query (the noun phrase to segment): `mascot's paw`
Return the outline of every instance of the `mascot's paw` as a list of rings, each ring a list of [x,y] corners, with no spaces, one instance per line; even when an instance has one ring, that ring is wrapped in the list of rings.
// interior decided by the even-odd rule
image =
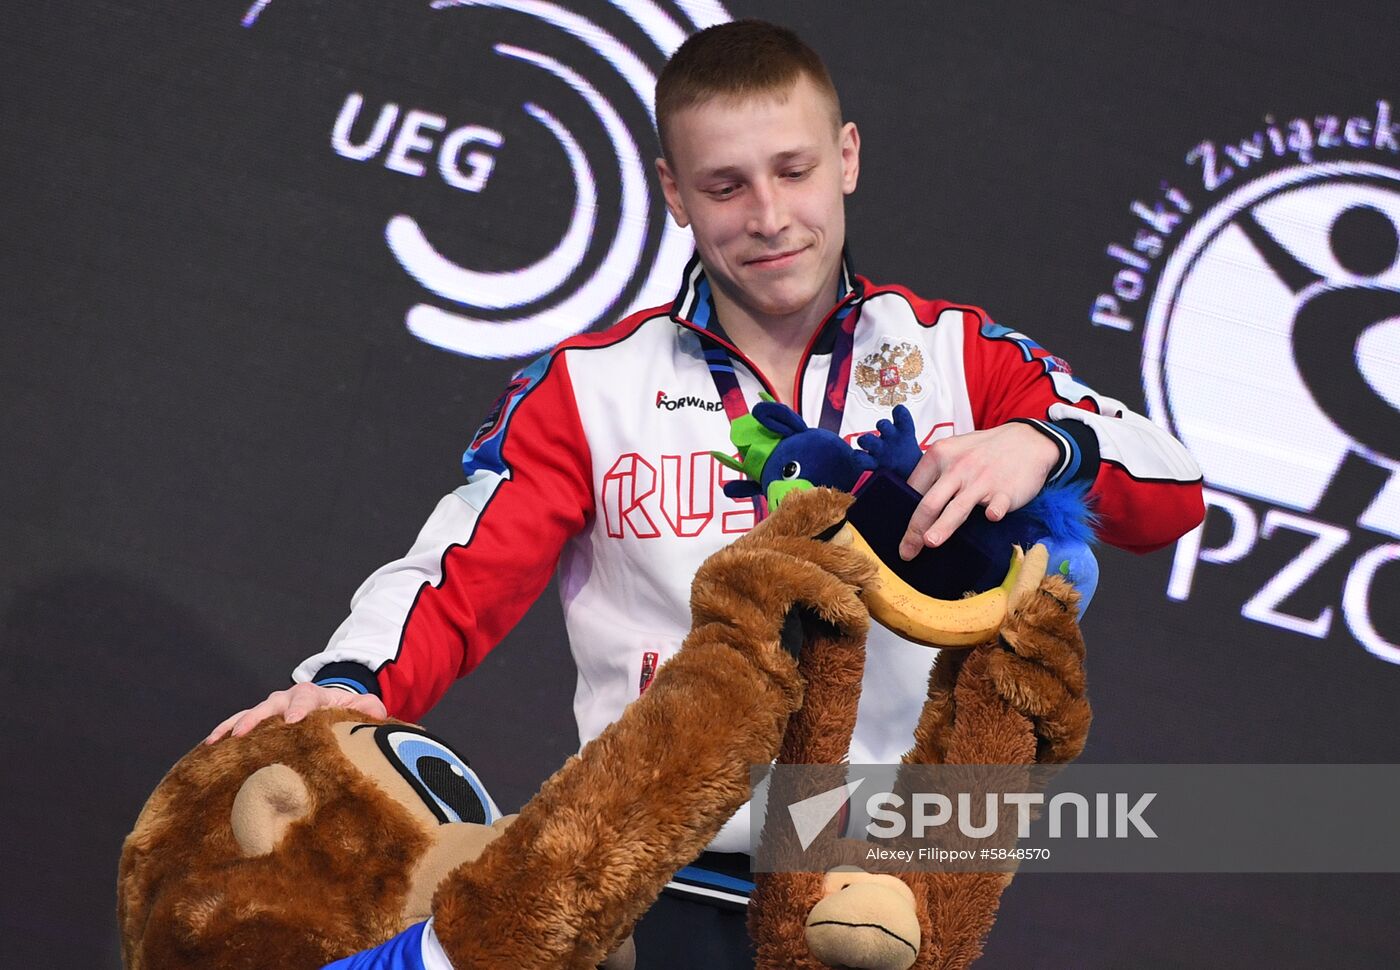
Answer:
[[[862,435],[856,440],[859,447],[875,458],[878,470],[887,470],[895,474],[902,480],[908,480],[923,454],[919,444],[919,437],[912,415],[903,404],[895,406],[892,412],[892,420],[884,419],[877,421],[876,432]]]
[[[1077,622],[1078,592],[1058,575],[1051,575],[1009,615],[997,638],[1001,649],[990,653],[986,669],[1000,696],[1032,722],[1037,737],[1037,763],[1066,763],[1079,755],[1086,741],[1092,713],[1087,699],[1084,667],[1085,649]]]
[[[909,886],[895,876],[852,871],[835,870],[827,874],[824,881],[824,896],[811,911],[807,920],[805,936],[810,953],[825,966],[855,968],[863,970],[907,970],[917,959],[921,937],[914,896]]]
[[[805,620],[823,623],[841,635],[863,636],[870,619],[858,593],[875,577],[875,566],[854,550],[827,542],[841,529],[852,497],[832,489],[818,488],[791,494],[779,509],[745,536],[710,557],[697,572],[692,588],[691,603],[694,629],[712,623],[739,630],[744,636],[766,642],[781,642],[791,614],[797,610]]]

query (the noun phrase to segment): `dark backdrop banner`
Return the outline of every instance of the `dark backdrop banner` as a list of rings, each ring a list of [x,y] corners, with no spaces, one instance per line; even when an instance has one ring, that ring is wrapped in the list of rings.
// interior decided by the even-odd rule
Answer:
[[[231,0],[214,4],[112,0],[25,6],[0,30],[5,180],[0,397],[0,718],[9,783],[3,786],[6,966],[117,966],[113,884],[120,841],[161,772],[223,716],[286,684],[291,665],[326,641],[363,576],[406,549],[436,499],[460,481],[459,454],[511,373],[552,342],[668,298],[689,243],[667,220],[651,178],[650,85],[669,52],[693,29],[733,17],[761,16],[796,26],[827,58],[864,147],[862,184],[850,204],[850,244],[860,272],[935,296],[977,303],[1066,358],[1086,381],[1146,412],[1184,439],[1205,470],[1210,510],[1204,530],[1149,558],[1105,552],[1103,589],[1086,624],[1096,721],[1086,760],[1098,762],[1397,762],[1394,711],[1400,678],[1400,83],[1394,59],[1400,12],[1386,0],[1300,5],[1200,2],[776,2],[772,0],[393,0]],[[988,947],[987,966],[1396,966],[1400,947],[1384,902],[1400,885],[1384,875],[1025,875],[1012,884]],[[503,806],[518,807],[573,748],[573,673],[554,592],[426,721],[467,751]]]

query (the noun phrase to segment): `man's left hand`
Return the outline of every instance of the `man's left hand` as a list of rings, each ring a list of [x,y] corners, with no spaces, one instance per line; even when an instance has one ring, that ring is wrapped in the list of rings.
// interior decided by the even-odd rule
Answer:
[[[964,522],[977,504],[985,505],[987,518],[996,522],[1010,512],[1022,507],[1038,494],[1059,457],[1059,450],[1049,437],[1025,423],[1011,423],[994,428],[958,435],[935,442],[923,455],[909,478],[909,485],[924,494],[901,541],[899,551],[903,560],[911,559],[926,546],[935,547],[942,543]]]

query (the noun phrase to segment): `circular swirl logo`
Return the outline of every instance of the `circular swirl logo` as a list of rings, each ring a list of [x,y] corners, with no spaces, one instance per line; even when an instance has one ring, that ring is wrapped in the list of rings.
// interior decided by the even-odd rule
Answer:
[[[464,219],[469,246],[462,245],[464,230],[437,205],[396,212],[385,223],[384,238],[397,265],[426,291],[406,313],[406,328],[419,339],[446,350],[482,359],[530,356],[599,324],[611,323],[632,310],[670,301],[692,247],[691,235],[670,222],[644,146],[654,139],[654,91],[657,71],[691,32],[731,19],[721,3],[710,0],[615,0],[586,14],[541,0],[434,0],[423,7],[424,33],[462,31],[458,18],[479,18],[469,37],[477,57],[475,104],[488,104],[496,123],[453,126],[445,110],[402,110],[396,101],[375,109],[360,91],[349,94],[333,127],[332,146],[341,157],[362,162],[382,157],[388,170],[441,181],[462,199],[478,200],[491,215]],[[558,211],[559,192],[539,193],[528,177],[500,178],[506,152],[517,142],[557,156],[531,165],[543,172],[551,161],[563,160],[573,186],[568,214]],[[244,26],[265,22],[277,9],[264,0],[247,8]],[[512,103],[501,103],[521,89],[530,92]],[[527,245],[507,237],[529,234]]]

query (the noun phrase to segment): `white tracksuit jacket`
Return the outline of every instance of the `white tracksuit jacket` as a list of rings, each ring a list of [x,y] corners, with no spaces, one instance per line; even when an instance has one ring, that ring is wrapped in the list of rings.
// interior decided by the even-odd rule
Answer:
[[[709,455],[729,447],[729,421],[702,351],[721,341],[706,328],[714,310],[699,261],[693,259],[674,304],[640,312],[605,331],[568,339],[514,378],[463,456],[467,482],[441,500],[406,556],[374,572],[353,597],[351,613],[322,652],[298,666],[293,678],[380,693],[390,714],[414,721],[435,704],[455,679],[471,671],[520,618],[558,568],[569,646],[578,673],[574,704],[581,744],[598,735],[649,682],[648,672],[676,652],[689,629],[688,588],[701,561],[755,524],[752,501],[726,498],[721,484],[736,476]],[[1203,514],[1200,471],[1181,445],[1148,420],[1075,380],[1067,364],[1022,335],[996,325],[978,308],[920,299],[901,287],[873,285],[846,268],[841,305],[854,309],[820,328],[801,363],[792,395],[809,426],[817,427],[832,365],[850,372],[833,393],[845,396],[840,433],[852,441],[903,402],[911,411],[923,443],[1028,417],[1060,445],[1062,460],[1051,478],[1090,480],[1103,542],[1141,553],[1163,546],[1199,523]],[[935,652],[872,626],[851,763],[895,763],[910,746]],[[768,383],[736,348],[727,347],[746,402],[755,404]],[[711,849],[747,852],[747,805],[721,832]],[[833,362],[833,329],[854,327],[850,357]]]

